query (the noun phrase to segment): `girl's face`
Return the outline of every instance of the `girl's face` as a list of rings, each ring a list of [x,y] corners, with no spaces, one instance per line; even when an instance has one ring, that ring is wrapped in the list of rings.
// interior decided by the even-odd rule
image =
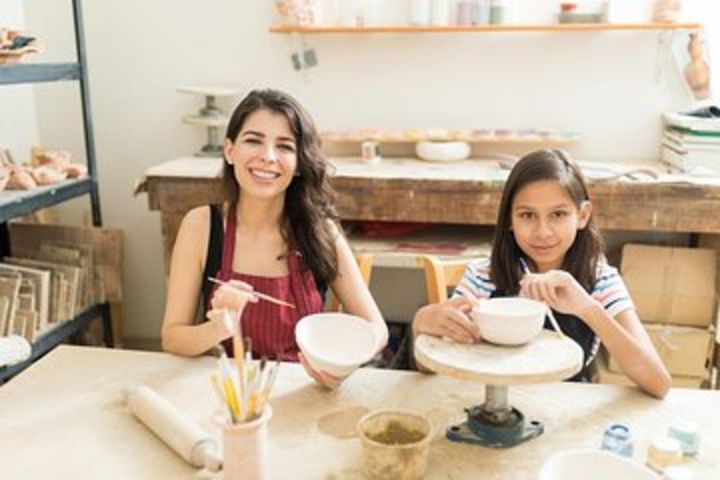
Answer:
[[[572,198],[559,182],[552,180],[543,180],[527,184],[516,193],[512,202],[511,213],[511,228],[517,243],[522,251],[534,262],[540,272],[561,268],[565,255],[573,244],[578,230],[586,227],[591,213],[591,203],[587,201],[578,209]]]
[[[235,141],[225,140],[224,151],[226,161],[234,167],[234,173],[242,195],[266,199],[282,196],[292,180],[297,168],[297,145],[287,119],[284,115],[262,109],[254,112],[247,117]]]

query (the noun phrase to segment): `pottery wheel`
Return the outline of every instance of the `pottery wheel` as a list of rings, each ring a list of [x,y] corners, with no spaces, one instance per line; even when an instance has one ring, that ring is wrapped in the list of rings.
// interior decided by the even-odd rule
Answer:
[[[438,373],[457,378],[486,384],[501,385],[542,383],[566,380],[582,369],[583,355],[581,347],[568,337],[559,337],[554,331],[544,330],[528,344],[517,346],[500,346],[485,342],[470,345],[458,343],[427,335],[419,335],[415,342],[415,357],[425,367]]]

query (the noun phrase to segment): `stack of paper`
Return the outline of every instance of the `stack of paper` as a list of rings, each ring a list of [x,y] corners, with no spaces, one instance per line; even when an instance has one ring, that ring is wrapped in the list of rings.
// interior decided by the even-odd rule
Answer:
[[[666,111],[664,118],[666,126],[662,141],[662,160],[667,163],[687,172],[706,175],[720,175],[720,118],[700,118]]]

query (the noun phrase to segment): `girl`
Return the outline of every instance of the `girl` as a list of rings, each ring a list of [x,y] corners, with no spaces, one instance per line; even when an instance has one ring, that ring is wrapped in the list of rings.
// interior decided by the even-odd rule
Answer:
[[[340,233],[327,173],[328,166],[320,150],[320,141],[312,120],[303,108],[290,96],[274,90],[251,91],[238,106],[230,119],[224,143],[224,180],[230,199],[224,206],[205,206],[192,209],[182,221],[172,255],[167,301],[162,330],[163,349],[173,353],[190,356],[200,355],[223,341],[230,351],[233,327],[223,313],[226,308],[240,313],[243,336],[251,336],[253,354],[301,362],[316,381],[328,387],[338,386],[342,379],[312,370],[299,353],[294,336],[294,327],[301,317],[321,311],[327,288],[331,288],[348,313],[367,319],[373,325],[379,350],[386,344],[388,335],[385,323],[362,278],[346,239]],[[254,289],[296,305],[296,310],[260,300],[252,294]],[[200,291],[208,321],[197,325],[193,323]],[[235,288],[225,285],[216,289],[208,277],[234,282]]]
[[[601,342],[618,361],[623,371],[644,391],[659,398],[664,397],[672,381],[638,318],[626,288],[616,269],[604,262],[601,236],[592,219],[592,207],[581,171],[562,151],[544,150],[525,155],[514,167],[505,186],[500,206],[491,260],[482,259],[470,263],[452,299],[442,304],[429,305],[418,311],[413,322],[414,332],[448,336],[457,341],[469,343],[480,340],[482,333],[467,315],[476,299],[518,295],[545,302],[552,308],[562,330],[582,347],[584,354],[583,370],[572,380],[588,381],[588,366],[594,360]]]

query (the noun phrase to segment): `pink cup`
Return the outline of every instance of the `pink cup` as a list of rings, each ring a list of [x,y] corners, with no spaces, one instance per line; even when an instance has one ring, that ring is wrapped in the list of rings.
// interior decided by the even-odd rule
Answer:
[[[268,441],[268,423],[273,414],[271,408],[268,404],[260,417],[250,422],[226,425],[223,430],[224,453],[223,470],[223,476],[225,480],[237,480],[246,479],[265,480],[270,479]]]

